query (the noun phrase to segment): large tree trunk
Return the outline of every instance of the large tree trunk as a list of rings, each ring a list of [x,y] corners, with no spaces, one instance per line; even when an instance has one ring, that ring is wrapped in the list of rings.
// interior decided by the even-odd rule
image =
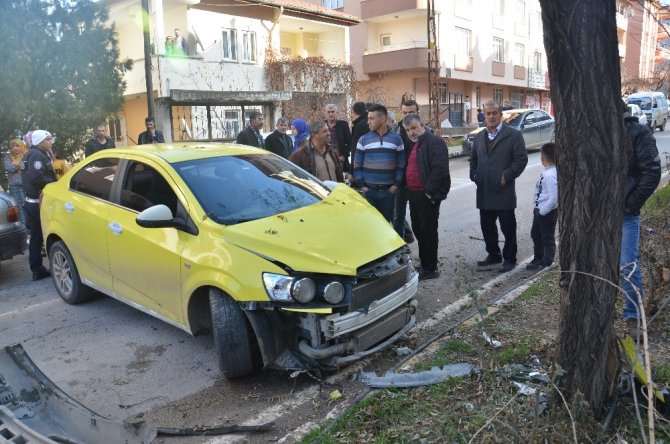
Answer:
[[[614,0],[540,0],[551,87],[551,96],[555,113],[559,193],[560,279],[561,296],[559,341],[555,361],[567,372],[560,384],[570,398],[578,391],[584,395],[596,415],[600,415],[604,404],[612,392],[617,376],[616,366],[610,365],[617,345],[613,325],[617,292],[612,283],[618,283],[627,153],[629,142],[624,130]]]

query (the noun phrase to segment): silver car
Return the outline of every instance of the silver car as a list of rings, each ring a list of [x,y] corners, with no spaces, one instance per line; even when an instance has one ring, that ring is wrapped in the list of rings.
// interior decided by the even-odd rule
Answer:
[[[20,222],[19,213],[19,209],[13,198],[4,192],[0,191],[0,261],[8,260],[17,255],[24,254],[26,247],[27,231],[24,225]]]
[[[522,132],[527,149],[538,148],[549,142],[554,142],[555,138],[555,121],[549,114],[542,110],[538,109],[514,109],[502,111],[502,121],[509,126]],[[480,127],[469,133],[462,143],[463,154],[469,156],[475,135],[486,128]]]

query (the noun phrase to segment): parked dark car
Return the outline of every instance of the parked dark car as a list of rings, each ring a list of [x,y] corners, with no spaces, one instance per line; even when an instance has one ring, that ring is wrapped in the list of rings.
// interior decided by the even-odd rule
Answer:
[[[538,148],[544,144],[555,140],[555,121],[549,114],[542,110],[538,109],[515,109],[503,111],[502,116],[503,122],[513,128],[522,132],[527,149]],[[463,154],[469,156],[471,151],[473,141],[476,134],[485,129],[485,127],[479,127],[469,133],[462,143]]]
[[[4,192],[0,191],[0,261],[8,260],[17,255],[24,254],[26,247],[27,231],[24,225],[20,222],[19,213],[19,209],[13,198]]]

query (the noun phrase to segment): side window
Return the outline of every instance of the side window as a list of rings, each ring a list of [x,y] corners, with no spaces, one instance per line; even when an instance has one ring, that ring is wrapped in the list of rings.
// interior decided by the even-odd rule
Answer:
[[[541,111],[534,111],[533,113],[536,120],[536,122],[542,122],[546,121],[550,119],[550,116],[547,114]]]
[[[174,216],[176,215],[178,198],[168,182],[157,170],[150,166],[140,162],[131,163],[127,172],[121,192],[120,201],[121,205],[130,209],[140,212],[154,205],[163,204],[169,208]]]
[[[524,125],[528,126],[533,124],[536,123],[536,120],[533,113],[532,112],[528,114],[527,114],[525,118],[524,119]]]
[[[75,174],[70,181],[70,188],[75,191],[105,200],[109,200],[113,181],[117,174],[119,158],[105,158],[95,160],[89,163]]]

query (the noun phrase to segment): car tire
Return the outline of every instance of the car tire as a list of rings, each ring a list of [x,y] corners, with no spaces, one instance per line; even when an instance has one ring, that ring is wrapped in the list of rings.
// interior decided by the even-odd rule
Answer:
[[[654,126],[653,124],[649,126],[649,128],[652,134],[654,133],[656,128],[655,125]]]
[[[86,286],[82,283],[75,263],[68,249],[62,241],[58,241],[53,244],[49,250],[49,259],[51,266],[51,272],[52,280],[57,291],[63,300],[69,304],[78,304],[90,300],[94,295],[94,290]]]
[[[240,306],[221,290],[212,287],[209,292],[209,299],[210,305],[213,337],[218,356],[219,367],[224,376],[228,379],[243,377],[252,373],[261,367],[260,351],[252,328]]]
[[[668,121],[664,120],[662,124],[658,128],[660,132],[661,130],[661,132],[665,130],[666,122]]]

